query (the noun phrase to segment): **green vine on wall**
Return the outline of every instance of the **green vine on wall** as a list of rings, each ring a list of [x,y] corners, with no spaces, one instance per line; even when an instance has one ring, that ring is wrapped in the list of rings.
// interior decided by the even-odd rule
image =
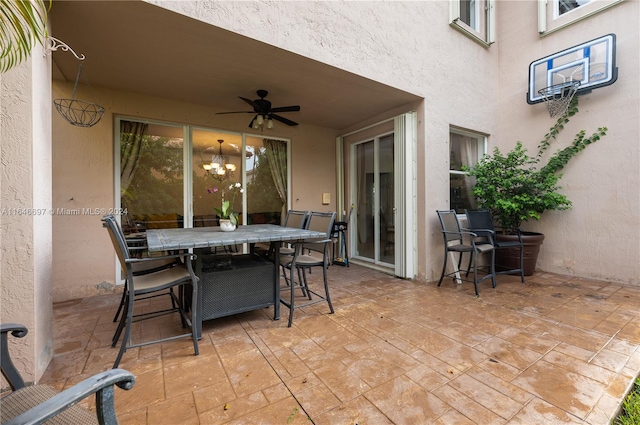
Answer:
[[[571,201],[563,194],[558,191],[562,188],[557,184],[563,175],[558,173],[577,154],[606,135],[607,127],[601,127],[588,138],[584,129],[578,132],[569,146],[554,153],[543,167],[538,168],[544,154],[551,145],[552,140],[556,140],[570,119],[578,113],[578,101],[576,96],[571,102],[565,114],[560,117],[538,145],[538,151],[535,157],[530,157],[520,141],[517,142],[515,148],[503,155],[496,146],[492,155],[486,155],[474,166],[464,171],[477,179],[473,189],[479,207],[489,209],[499,225],[506,228],[519,228],[522,222],[531,219],[538,220],[545,210],[565,210],[571,208]]]

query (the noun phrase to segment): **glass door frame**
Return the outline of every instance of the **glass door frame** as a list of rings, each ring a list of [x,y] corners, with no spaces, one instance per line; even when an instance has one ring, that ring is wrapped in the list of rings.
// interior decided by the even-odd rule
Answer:
[[[182,124],[173,122],[146,119],[138,117],[122,115],[115,115],[113,127],[113,159],[114,205],[116,210],[121,210],[120,167],[120,122],[126,120],[154,124],[182,129],[183,147],[183,206],[184,228],[193,227],[193,175],[192,171],[193,157],[193,145],[192,134],[194,129],[209,131],[219,133],[240,135],[242,140],[241,157],[242,164],[246,164],[246,152],[247,138],[252,137],[260,139],[267,138],[286,142],[287,148],[287,209],[291,204],[291,174],[291,139],[269,135],[232,131],[197,125]],[[120,264],[117,258],[114,258],[116,269],[114,282],[118,285],[124,285]],[[242,216],[247,217],[247,191],[242,192]],[[242,166],[242,186],[246,188],[246,166]],[[118,214],[115,219],[121,225],[121,218]],[[244,252],[248,248],[244,246]]]
[[[373,186],[375,191],[373,198],[373,239],[374,243],[373,258],[356,255],[357,240],[358,216],[364,217],[357,213],[358,206],[356,203],[355,216],[351,218],[353,225],[350,225],[351,231],[351,252],[354,259],[369,263],[386,268],[395,268],[394,264],[385,262],[380,259],[381,258],[380,205],[380,139],[393,135],[395,146],[395,138],[394,131],[388,131],[355,143],[350,146],[350,186],[351,190],[350,197],[353,200],[357,199],[358,177],[358,158],[357,153],[358,147],[368,143],[373,143],[373,173],[374,177]],[[394,225],[395,223],[395,205],[393,209]]]

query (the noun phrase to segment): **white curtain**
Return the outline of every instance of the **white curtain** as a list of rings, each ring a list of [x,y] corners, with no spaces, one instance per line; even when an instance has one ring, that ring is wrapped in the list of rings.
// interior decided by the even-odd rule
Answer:
[[[469,168],[478,162],[478,139],[466,136],[458,136],[459,140],[458,146],[460,146],[460,161]],[[470,176],[464,176],[464,189],[469,200],[472,204],[472,207],[475,208],[475,198],[474,198],[471,190],[473,186],[473,182]]]

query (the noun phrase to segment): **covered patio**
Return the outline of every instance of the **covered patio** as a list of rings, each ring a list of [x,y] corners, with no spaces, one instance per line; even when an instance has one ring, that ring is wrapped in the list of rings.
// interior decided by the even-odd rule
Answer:
[[[474,298],[472,285],[444,281],[442,286],[397,278],[352,264],[349,268],[330,267],[329,278],[336,314],[330,315],[324,303],[296,312],[292,328],[287,328],[287,320],[273,321],[271,308],[205,322],[197,358],[188,338],[127,351],[120,366],[134,373],[138,379],[132,391],[116,390],[116,407],[122,424],[309,424],[425,424],[503,424],[563,423],[582,424],[604,424],[610,421],[640,369],[640,288],[539,272],[522,283],[514,276],[500,276],[495,290],[486,282],[480,286],[480,298]],[[109,346],[115,325],[112,320],[120,295],[104,295],[54,304],[54,357],[41,381],[65,388],[96,372],[110,368],[117,351]],[[179,330],[179,322],[169,317],[148,321],[134,333],[136,339]],[[313,274],[314,285],[321,279],[318,273]]]

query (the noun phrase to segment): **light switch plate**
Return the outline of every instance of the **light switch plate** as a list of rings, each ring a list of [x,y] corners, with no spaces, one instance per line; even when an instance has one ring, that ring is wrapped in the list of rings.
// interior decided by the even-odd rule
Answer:
[[[322,196],[322,203],[323,205],[327,205],[330,204],[330,193],[323,193]]]

